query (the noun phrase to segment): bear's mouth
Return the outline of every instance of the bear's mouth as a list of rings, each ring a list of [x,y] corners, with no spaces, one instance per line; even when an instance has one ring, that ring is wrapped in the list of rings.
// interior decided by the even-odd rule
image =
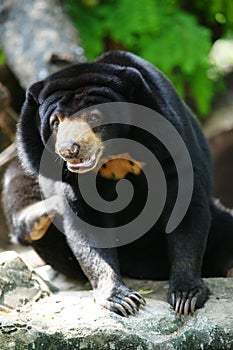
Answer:
[[[77,173],[84,173],[93,170],[97,165],[99,161],[102,154],[101,148],[94,153],[84,158],[82,158],[66,160],[67,167],[69,171]]]

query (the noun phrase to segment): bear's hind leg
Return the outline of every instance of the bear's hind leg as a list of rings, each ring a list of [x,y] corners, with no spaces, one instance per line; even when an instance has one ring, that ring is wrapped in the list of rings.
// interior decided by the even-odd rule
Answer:
[[[211,209],[212,219],[207,245],[206,251],[204,257],[202,273],[204,277],[226,277],[229,271],[233,266],[233,211],[226,208],[219,202],[221,201],[214,199],[211,205]]]

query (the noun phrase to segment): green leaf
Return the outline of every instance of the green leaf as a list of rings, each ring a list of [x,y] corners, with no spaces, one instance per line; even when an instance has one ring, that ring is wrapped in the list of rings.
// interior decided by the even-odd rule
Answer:
[[[71,0],[65,0],[67,9],[73,19],[82,39],[82,44],[86,52],[88,59],[92,60],[109,48],[109,43],[116,48],[120,47],[139,55],[157,66],[171,79],[181,96],[185,98],[191,93],[196,111],[202,116],[208,113],[213,93],[213,83],[209,78],[206,73],[209,68],[208,56],[211,45],[211,30],[198,24],[196,17],[182,10],[178,5],[183,0],[146,0],[142,1],[124,0],[99,0],[94,1],[86,0],[79,1]],[[198,0],[196,6],[203,6],[202,2]],[[212,10],[217,8],[213,3]],[[207,6],[206,0],[203,5]]]

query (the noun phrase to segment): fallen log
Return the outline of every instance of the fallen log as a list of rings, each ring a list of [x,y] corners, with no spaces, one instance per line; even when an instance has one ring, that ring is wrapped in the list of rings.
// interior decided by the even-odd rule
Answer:
[[[74,63],[87,61],[83,49],[80,45],[80,39],[69,18],[65,13],[59,1],[53,0],[0,0],[0,41],[8,63],[23,88],[25,89],[34,82],[44,78],[50,74]],[[15,156],[15,146],[12,144],[0,154],[0,167],[10,160]],[[0,127],[9,135],[12,142],[13,136],[7,128],[8,124],[3,116]],[[13,116],[13,112],[8,103],[8,113]],[[4,106],[0,100],[0,110]]]
[[[66,66],[75,62],[83,62],[86,60],[83,49],[80,45],[79,35],[72,25],[70,19],[65,13],[59,1],[53,0],[0,0],[0,39],[8,64],[21,83],[22,87],[26,88],[35,81],[43,79],[48,75]]]

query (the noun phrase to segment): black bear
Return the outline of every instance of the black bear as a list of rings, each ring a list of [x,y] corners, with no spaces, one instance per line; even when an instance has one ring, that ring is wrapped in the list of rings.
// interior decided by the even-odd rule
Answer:
[[[12,235],[21,243],[32,245],[45,261],[61,272],[73,277],[86,276],[92,285],[96,302],[110,310],[125,316],[135,313],[145,302],[143,297],[123,284],[121,274],[136,278],[151,279],[169,279],[168,301],[179,316],[186,316],[204,305],[208,297],[208,290],[200,276],[224,276],[233,264],[232,232],[233,220],[232,214],[212,198],[211,159],[206,141],[194,116],[177,94],[173,86],[159,70],[144,60],[128,52],[112,51],[103,55],[93,62],[71,66],[34,84],[28,89],[17,131],[17,144],[20,166],[16,160],[7,170],[4,181],[3,200],[6,215],[11,226]],[[154,154],[162,166],[167,182],[167,198],[160,217],[147,233],[136,240],[118,247],[99,247],[91,244],[88,238],[88,227],[116,228],[127,223],[138,215],[146,203],[149,190],[144,170],[149,165],[126,148],[120,153],[113,149],[104,157],[104,141],[115,138],[132,140],[142,144]],[[129,123],[127,111],[118,123],[111,123],[111,116],[102,115],[100,106],[120,102],[140,105],[153,110],[169,121],[181,136],[188,150],[193,167],[193,189],[191,201],[187,211],[179,225],[169,234],[165,233],[166,224],[177,198],[178,182],[176,165],[167,148],[154,135]],[[100,196],[110,203],[116,198],[116,187],[119,180],[126,178],[133,184],[134,192],[132,203],[128,204],[127,208],[116,213],[100,212],[86,203],[79,187],[79,180],[96,171],[96,186]],[[46,153],[48,169],[41,165],[44,153]],[[102,117],[109,124],[97,125]],[[78,225],[74,213],[82,220],[83,224]]]

